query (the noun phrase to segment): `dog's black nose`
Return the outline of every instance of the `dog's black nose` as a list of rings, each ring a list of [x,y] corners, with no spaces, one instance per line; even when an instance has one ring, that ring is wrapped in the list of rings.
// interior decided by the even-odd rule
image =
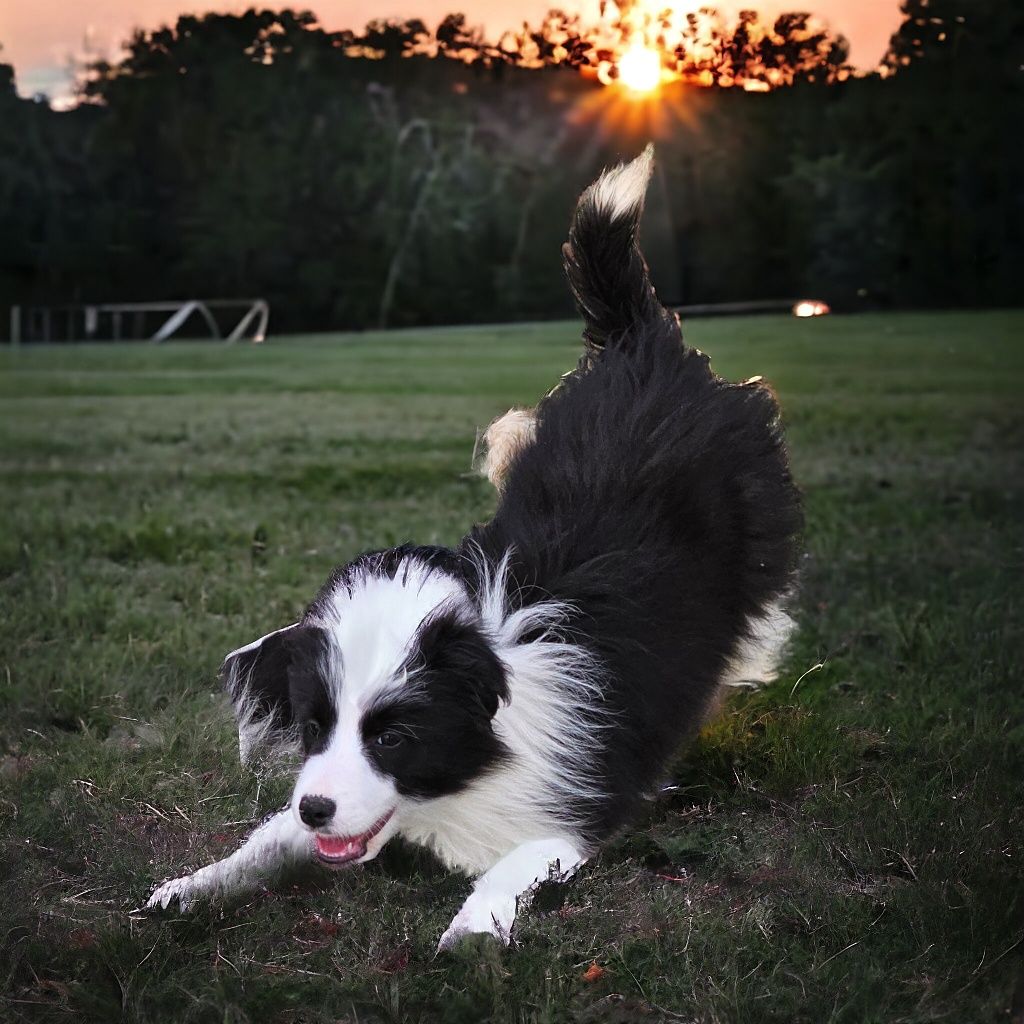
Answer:
[[[299,814],[302,821],[311,828],[317,828],[326,825],[333,817],[337,806],[333,800],[319,795],[306,795],[301,798],[299,805]]]

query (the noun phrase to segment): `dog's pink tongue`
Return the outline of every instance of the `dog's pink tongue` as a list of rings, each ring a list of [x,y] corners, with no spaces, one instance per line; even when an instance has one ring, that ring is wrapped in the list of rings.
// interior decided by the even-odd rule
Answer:
[[[318,834],[315,838],[318,851],[323,857],[334,860],[346,860],[355,859],[362,856],[366,853],[366,844],[363,836],[349,837],[340,837],[324,836]]]

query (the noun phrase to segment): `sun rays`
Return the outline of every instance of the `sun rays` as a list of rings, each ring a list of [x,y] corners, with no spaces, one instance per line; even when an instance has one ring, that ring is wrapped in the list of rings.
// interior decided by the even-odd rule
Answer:
[[[650,93],[657,89],[662,77],[662,63],[660,51],[644,45],[634,44],[625,51],[617,62],[619,80],[628,88],[634,92],[642,94]]]

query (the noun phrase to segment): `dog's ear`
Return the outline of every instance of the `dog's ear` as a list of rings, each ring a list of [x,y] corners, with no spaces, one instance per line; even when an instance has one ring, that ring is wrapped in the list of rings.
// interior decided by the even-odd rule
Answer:
[[[240,757],[243,765],[259,747],[287,750],[294,744],[293,730],[294,720],[291,696],[291,679],[297,667],[304,666],[324,645],[323,631],[317,627],[297,623],[271,633],[229,654],[221,665],[220,676],[232,704],[238,723]]]
[[[456,694],[470,712],[491,720],[497,711],[500,702],[510,701],[506,669],[478,624],[461,620],[459,616],[447,610],[428,620],[421,628],[417,640],[418,651],[409,668],[422,673],[427,689],[445,690]]]

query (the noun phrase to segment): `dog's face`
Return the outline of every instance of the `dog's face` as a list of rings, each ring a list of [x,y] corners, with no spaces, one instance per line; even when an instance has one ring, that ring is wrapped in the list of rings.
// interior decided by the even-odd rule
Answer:
[[[314,834],[318,858],[331,865],[367,862],[401,829],[403,815],[412,805],[457,792],[502,761],[505,751],[491,726],[500,701],[508,697],[505,669],[480,625],[478,613],[461,580],[415,550],[402,550],[364,557],[334,573],[300,622],[271,634],[228,655],[222,671],[238,715],[243,760],[249,746],[257,743],[299,746],[303,759],[290,806],[300,822]]]

